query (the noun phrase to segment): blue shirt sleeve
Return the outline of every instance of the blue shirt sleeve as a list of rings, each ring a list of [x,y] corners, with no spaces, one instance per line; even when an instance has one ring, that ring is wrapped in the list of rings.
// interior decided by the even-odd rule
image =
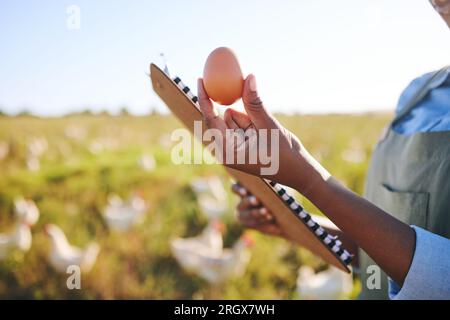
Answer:
[[[412,262],[402,288],[399,287],[393,280],[389,279],[389,295],[390,299],[401,300],[433,299],[437,300],[450,299],[450,240],[420,228],[413,225],[416,235],[416,246]]]

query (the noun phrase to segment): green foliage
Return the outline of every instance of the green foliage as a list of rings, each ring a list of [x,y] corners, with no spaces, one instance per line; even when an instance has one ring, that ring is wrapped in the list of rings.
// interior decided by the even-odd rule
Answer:
[[[44,299],[49,298],[92,299],[135,298],[166,299],[200,299],[204,298],[229,299],[289,299],[298,298],[295,288],[298,267],[305,263],[319,270],[325,265],[310,253],[283,240],[269,237],[253,232],[255,244],[252,248],[252,259],[245,275],[220,286],[212,286],[196,276],[184,272],[170,255],[169,240],[177,236],[191,236],[200,232],[207,222],[198,208],[195,195],[189,187],[189,182],[194,176],[211,174],[226,175],[220,166],[194,165],[174,165],[170,159],[170,148],[160,145],[161,138],[181,125],[173,117],[155,114],[145,117],[93,115],[80,114],[56,119],[43,119],[26,116],[0,117],[0,141],[9,142],[10,154],[0,161],[0,233],[9,230],[14,222],[12,199],[19,195],[34,199],[41,211],[41,219],[33,229],[33,245],[28,253],[14,252],[8,259],[0,262],[0,298]],[[373,147],[382,128],[388,120],[388,115],[279,116],[280,121],[301,138],[305,146],[337,177],[356,192],[362,193],[365,174]],[[82,278],[82,290],[69,291],[66,287],[66,275],[57,274],[47,263],[49,240],[42,230],[45,223],[54,223],[62,227],[71,243],[82,246],[94,240],[100,244],[101,250],[96,264],[91,272]],[[125,197],[136,191],[141,192],[151,205],[143,224],[124,234],[117,234],[109,231],[101,216],[109,193],[116,193]],[[41,169],[35,173],[26,169],[27,143],[36,136],[47,139],[49,148],[41,158]],[[231,197],[230,210],[224,219],[227,227],[225,242],[230,247],[243,231],[234,218],[235,197]],[[137,164],[140,156],[145,153],[154,154],[158,169],[146,173]],[[79,137],[67,137],[67,129],[76,127],[85,133]],[[92,144],[101,139],[104,149],[93,153]],[[315,214],[320,212],[305,200],[306,208]]]

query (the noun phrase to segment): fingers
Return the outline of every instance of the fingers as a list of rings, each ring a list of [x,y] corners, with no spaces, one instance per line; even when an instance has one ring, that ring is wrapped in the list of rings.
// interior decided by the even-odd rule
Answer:
[[[206,123],[208,127],[216,127],[214,123],[216,119],[219,119],[219,115],[212,102],[209,98],[207,94],[205,89],[204,88],[203,81],[200,77],[200,79],[198,79],[198,97],[199,101],[200,109],[204,117]]]
[[[234,130],[239,129],[239,126],[235,121],[232,116],[232,109],[227,109],[224,114],[224,120],[227,125],[227,127]]]
[[[274,222],[267,222],[259,223],[252,220],[248,221],[241,221],[242,225],[246,228],[253,229],[266,234],[276,236],[283,236],[283,233],[279,226]]]
[[[266,208],[262,207],[255,209],[238,211],[238,215],[237,216],[240,222],[244,227],[254,229],[266,234],[277,236],[282,236],[283,232],[277,223],[274,218]]]
[[[245,188],[237,183],[232,185],[232,191],[236,194],[241,197],[241,200],[237,207],[238,210],[240,211],[257,210],[253,212],[255,216],[262,215],[264,216],[269,215],[269,211],[264,207],[260,201]]]
[[[247,113],[252,121],[258,129],[268,128],[267,129],[275,128],[273,121],[271,121],[271,117],[264,107],[257,90],[256,79],[254,75],[251,74],[245,79],[242,99]]]
[[[254,196],[252,195],[247,196],[243,197],[237,207],[238,210],[246,210],[256,208],[261,206],[261,204],[258,199]]]
[[[249,128],[252,124],[251,118],[246,114],[236,110],[232,109],[226,109],[226,114],[228,111],[228,115],[238,127],[245,130],[245,129]]]
[[[219,116],[213,105],[212,101],[211,101],[206,93],[206,91],[204,88],[203,81],[200,77],[200,79],[198,79],[198,97],[201,111],[205,117],[215,117]]]
[[[236,183],[232,185],[232,189],[233,193],[234,193],[239,196],[242,197],[246,196],[248,193],[247,189],[242,186],[238,183]]]
[[[237,208],[238,209],[237,218],[246,228],[251,228],[270,235],[281,236],[282,232],[269,210],[261,205],[260,201],[245,188],[238,183],[232,185],[232,191],[243,199],[240,203]]]
[[[251,208],[247,210],[239,210],[238,213],[238,219],[242,222],[253,224],[257,225],[258,224],[270,222],[274,221],[274,218],[265,207],[261,207],[257,208]]]
[[[275,223],[266,223],[259,226],[254,227],[254,229],[264,233],[276,236],[282,236],[283,234],[283,233],[280,227]]]

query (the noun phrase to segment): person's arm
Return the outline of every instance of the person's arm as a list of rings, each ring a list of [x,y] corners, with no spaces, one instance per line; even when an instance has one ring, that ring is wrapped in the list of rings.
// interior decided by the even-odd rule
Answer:
[[[276,172],[265,173],[263,160],[256,163],[240,163],[236,161],[224,165],[255,175],[267,177],[274,181],[293,187],[308,198],[348,236],[360,247],[367,252],[396,283],[402,285],[410,266],[415,246],[415,234],[412,228],[389,215],[366,200],[360,197],[338,183],[330,175],[308,152],[302,145],[299,140],[278,123],[265,108],[258,94],[255,77],[251,75],[245,80],[242,99],[247,113],[242,113],[228,108],[223,120],[217,113],[203,86],[203,81],[199,79],[198,86],[199,104],[207,126],[221,133],[215,142],[224,159],[229,159],[227,154],[245,150],[249,153],[259,150],[269,150],[277,156],[280,164]],[[230,141],[226,133],[231,130],[251,130],[249,139],[240,141],[237,145]],[[278,140],[269,142],[263,139],[263,134],[268,131],[279,132]],[[235,156],[231,159],[239,159]]]
[[[244,227],[256,230],[267,235],[280,237],[290,241],[292,241],[284,232],[275,219],[272,213],[261,203],[259,199],[252,194],[240,184],[236,183],[232,187],[233,192],[241,198],[236,208],[237,212],[237,218]],[[328,233],[339,237],[345,248],[355,255],[352,261],[352,266],[359,267],[359,252],[358,247],[353,240],[346,235],[340,230],[329,220],[325,218],[328,223],[324,223],[323,221],[317,221],[323,217],[312,216]]]
[[[366,251],[381,268],[397,283],[401,286],[402,285],[410,267],[415,247],[415,232],[410,226],[398,220],[385,212],[368,201],[352,192],[331,177],[331,178],[316,183],[314,187],[309,190],[306,196],[315,205],[337,225],[343,232],[357,243],[362,249]]]

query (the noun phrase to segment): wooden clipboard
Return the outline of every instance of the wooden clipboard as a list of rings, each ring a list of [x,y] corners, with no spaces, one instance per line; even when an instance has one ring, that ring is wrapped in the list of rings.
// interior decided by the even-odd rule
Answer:
[[[326,262],[346,272],[350,272],[349,268],[314,232],[309,229],[307,225],[296,217],[292,212],[291,208],[283,201],[270,184],[261,178],[230,168],[224,166],[226,171],[260,200],[273,214],[277,222],[287,235],[293,242],[297,243],[323,259]],[[203,121],[202,114],[196,105],[177,85],[168,75],[157,66],[153,62],[150,66],[150,73],[153,89],[178,119],[193,133],[195,121]],[[206,128],[205,122],[202,128]]]

